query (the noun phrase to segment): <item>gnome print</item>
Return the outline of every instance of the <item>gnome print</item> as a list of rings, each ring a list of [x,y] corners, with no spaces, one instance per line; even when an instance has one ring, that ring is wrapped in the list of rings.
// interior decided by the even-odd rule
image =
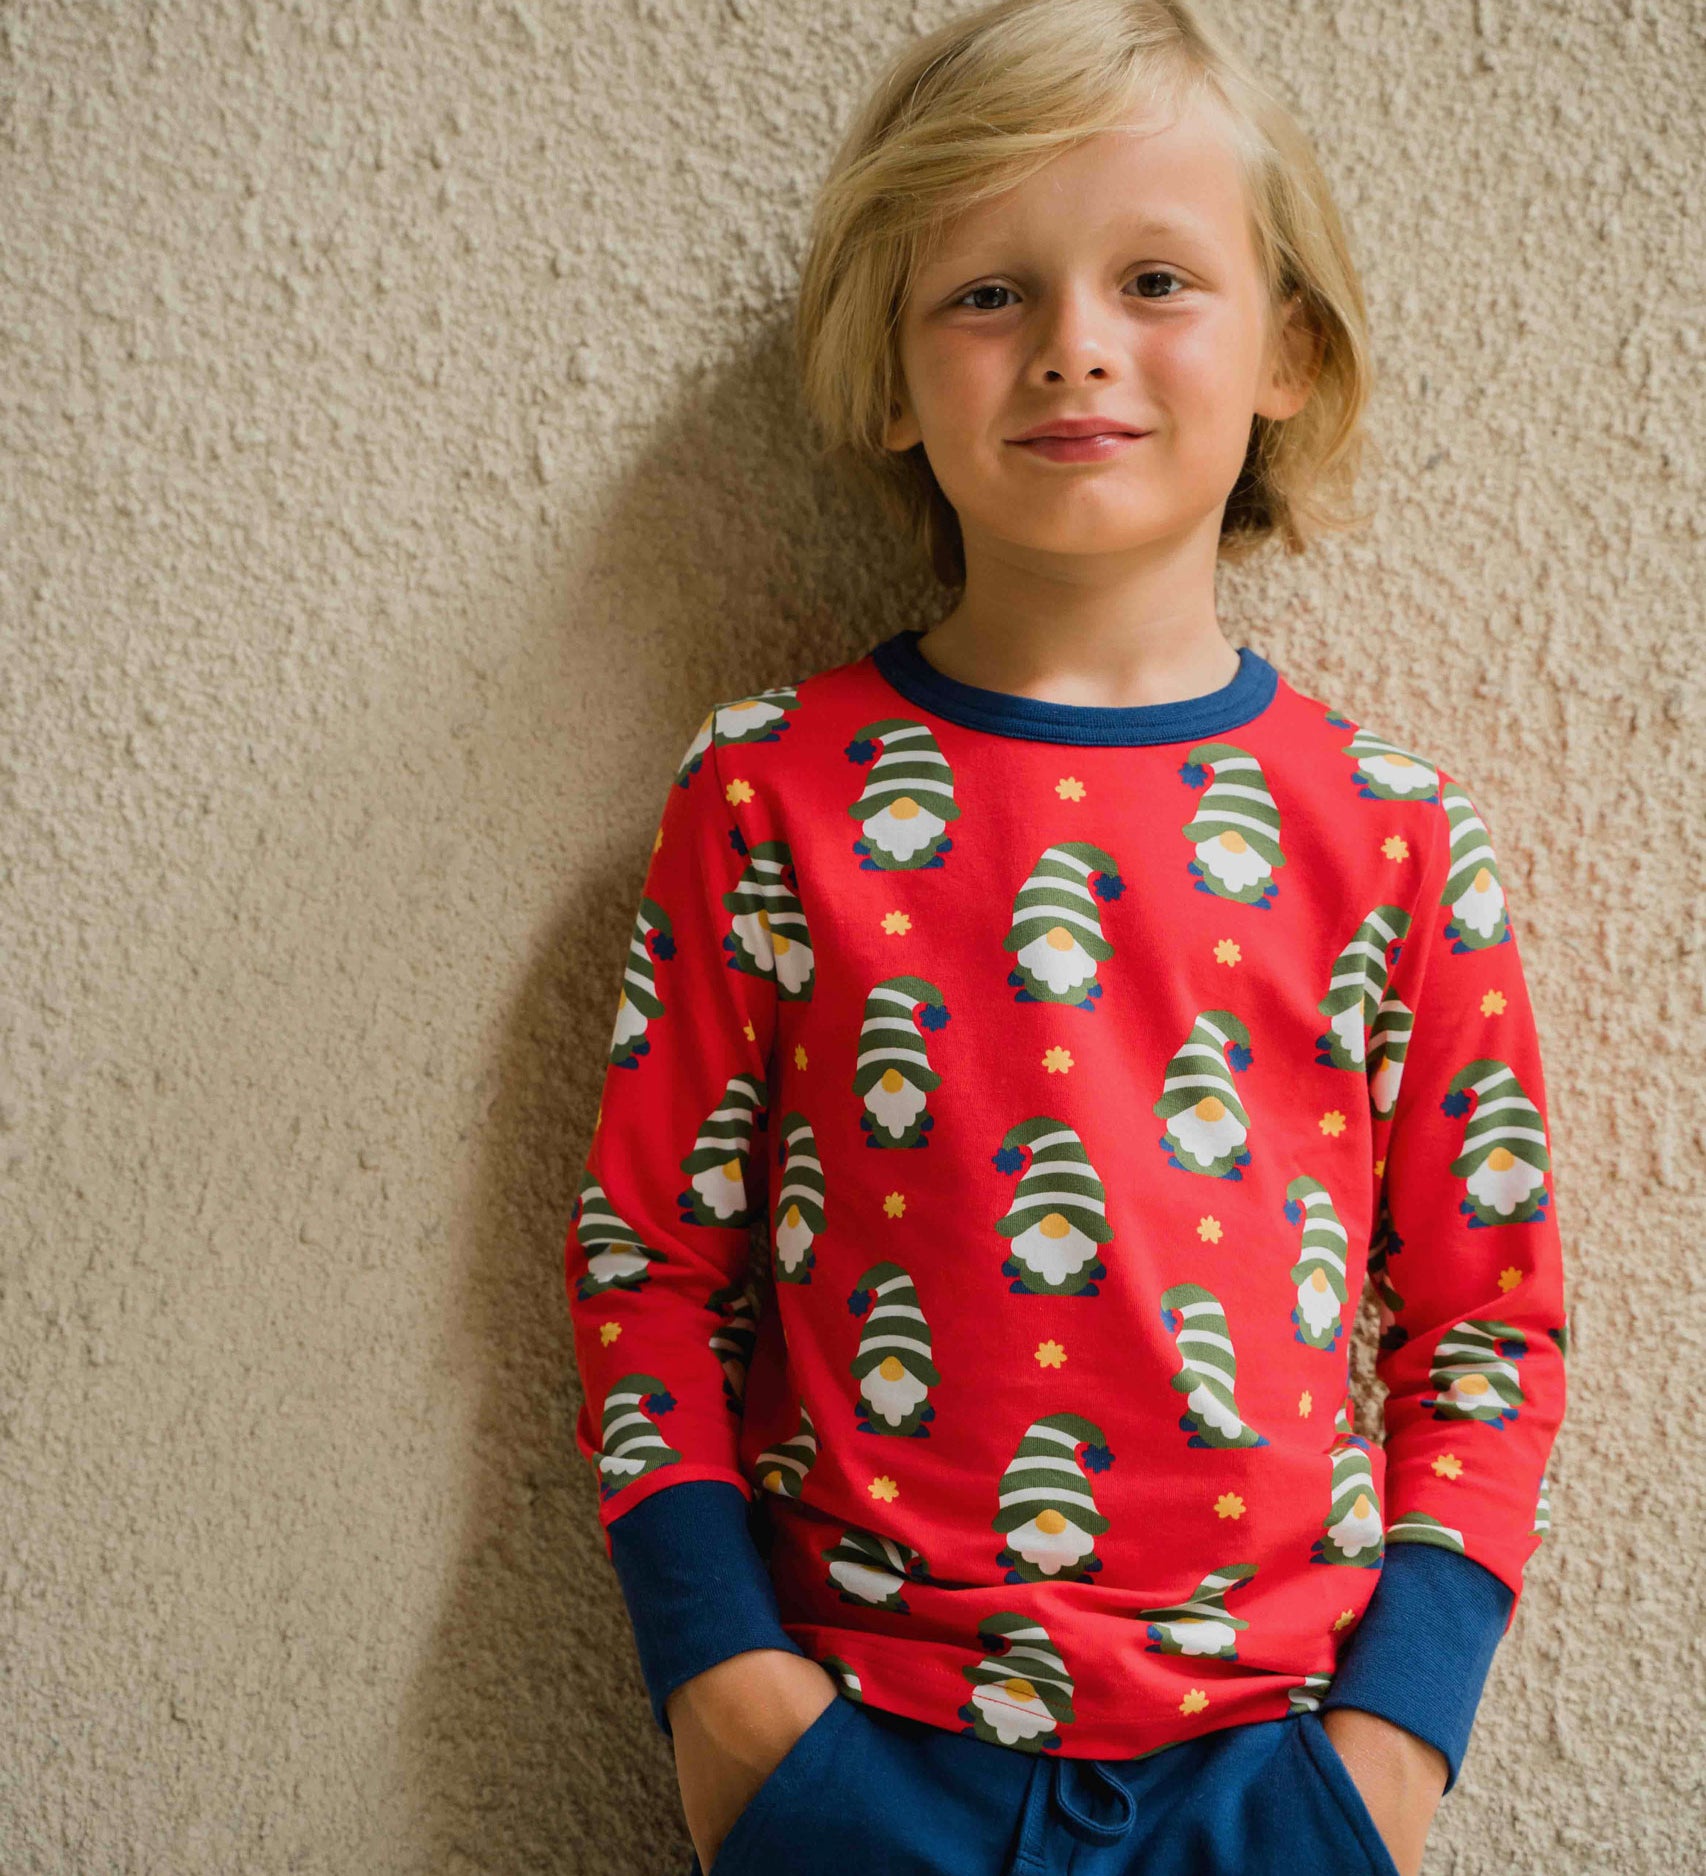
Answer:
[[[1301,1684],[1289,1690],[1287,1717],[1294,1717],[1302,1713],[1317,1711],[1334,1677],[1324,1673],[1313,1673],[1305,1676]]]
[[[852,1085],[866,1107],[860,1121],[868,1146],[904,1148],[925,1146],[935,1118],[926,1111],[928,1094],[941,1084],[941,1075],[930,1067],[922,1028],[936,1033],[946,1026],[950,1014],[938,987],[916,976],[900,975],[876,984],[867,997]]]
[[[1507,1063],[1483,1057],[1465,1064],[1451,1079],[1440,1108],[1454,1118],[1467,1112],[1473,1095],[1473,1111],[1466,1126],[1461,1154],[1450,1163],[1451,1174],[1465,1181],[1466,1195],[1458,1209],[1469,1216],[1471,1228],[1543,1220],[1549,1198],[1544,1177],[1551,1164],[1541,1115]]]
[[[1247,1028],[1236,1016],[1226,1010],[1211,1010],[1197,1015],[1190,1034],[1168,1063],[1162,1094],[1151,1110],[1166,1123],[1158,1144],[1172,1167],[1209,1176],[1241,1180],[1241,1167],[1249,1163],[1252,1155],[1246,1145],[1251,1119],[1234,1090],[1231,1071],[1243,1073],[1253,1061]]]
[[[1113,956],[1113,948],[1102,932],[1099,902],[1119,899],[1125,886],[1110,855],[1085,841],[1050,845],[1036,862],[1015,898],[1005,950],[1015,954],[1015,965],[1006,978],[1019,1002],[1047,1002],[1094,1011],[1104,988],[1096,979],[1098,964]]]
[[[577,1279],[576,1294],[583,1303],[610,1290],[639,1291],[649,1279],[649,1265],[665,1261],[663,1253],[645,1244],[617,1210],[591,1170],[584,1170],[572,1220],[587,1265]]]
[[[1086,1578],[1103,1569],[1102,1559],[1095,1554],[1094,1539],[1108,1529],[1108,1519],[1097,1510],[1087,1471],[1104,1472],[1115,1459],[1099,1426],[1081,1415],[1063,1411],[1038,1420],[1029,1425],[999,1483],[999,1507],[991,1527],[1007,1539],[995,1560],[1007,1568],[1007,1582],[1073,1581]]]
[[[860,729],[844,751],[851,762],[863,766],[877,754],[859,797],[847,810],[860,825],[860,835],[851,843],[865,870],[917,870],[945,865],[943,857],[954,845],[944,830],[962,812],[954,799],[953,771],[927,726],[904,717],[871,722]]]
[[[1375,1488],[1369,1442],[1354,1431],[1345,1405],[1341,1402],[1335,1420],[1335,1440],[1330,1450],[1331,1470],[1330,1503],[1322,1535],[1313,1542],[1311,1560],[1322,1564],[1378,1567],[1384,1554],[1384,1534],[1378,1495]]]
[[[1437,800],[1438,772],[1428,762],[1364,729],[1359,728],[1340,752],[1354,759],[1353,785],[1363,798],[1378,801],[1431,802]]]
[[[717,1321],[708,1338],[708,1345],[723,1372],[725,1405],[738,1414],[742,1410],[746,1377],[757,1340],[760,1298],[749,1277],[715,1290],[705,1306],[716,1314]]]
[[[746,1180],[752,1146],[752,1135],[767,1098],[765,1082],[748,1072],[732,1076],[716,1109],[703,1120],[695,1146],[680,1163],[691,1182],[678,1196],[682,1222],[715,1227],[746,1227],[760,1215],[748,1198]]]
[[[780,1120],[777,1156],[783,1173],[772,1221],[772,1271],[777,1282],[809,1284],[816,1259],[811,1245],[825,1227],[823,1170],[812,1128],[802,1113],[791,1111]]]
[[[703,720],[684,753],[677,772],[677,784],[685,787],[701,765],[705,750],[713,744],[724,746],[778,741],[781,733],[791,727],[788,713],[798,708],[795,686],[779,686],[713,707]]]
[[[907,1580],[928,1580],[928,1566],[922,1554],[912,1547],[855,1527],[846,1527],[838,1541],[823,1552],[827,1584],[840,1592],[841,1600],[900,1613],[910,1613],[902,1591]]]
[[[979,1662],[961,1667],[972,1691],[957,1716],[966,1722],[961,1731],[985,1741],[1032,1752],[1059,1749],[1059,1727],[1072,1722],[1074,1685],[1048,1632],[1035,1618],[1013,1612],[996,1612],[980,1621],[978,1635],[987,1652]]]
[[[1461,1532],[1424,1512],[1412,1511],[1393,1517],[1386,1530],[1386,1542],[1388,1546],[1402,1542],[1425,1543],[1464,1554],[1464,1541]]]
[[[1348,1298],[1347,1262],[1348,1236],[1325,1186],[1309,1175],[1299,1174],[1287,1185],[1284,1212],[1290,1224],[1303,1223],[1301,1256],[1288,1273],[1298,1295],[1291,1316],[1295,1339],[1306,1346],[1330,1352],[1336,1348],[1344,1328],[1343,1311]]]
[[[1329,989],[1317,1007],[1328,1020],[1329,1029],[1317,1038],[1317,1062],[1352,1072],[1367,1072],[1371,1031],[1382,1011],[1391,965],[1411,923],[1402,907],[1382,904],[1371,909],[1335,959]]]
[[[860,1387],[854,1410],[861,1431],[923,1438],[929,1435],[928,1421],[935,1417],[935,1408],[927,1402],[928,1389],[942,1380],[931,1358],[931,1335],[909,1272],[894,1262],[879,1262],[866,1269],[848,1300],[850,1313],[865,1320],[858,1351],[849,1366]]]
[[[1045,1295],[1095,1295],[1108,1270],[1097,1251],[1114,1236],[1106,1219],[1105,1190],[1076,1131],[1065,1123],[1049,1117],[1033,1117],[1010,1128],[993,1158],[997,1169],[1009,1175],[1024,1169],[1006,1215],[995,1223],[995,1230],[1010,1241],[1010,1252],[1000,1267],[1012,1292]]]
[[[1202,1579],[1194,1593],[1181,1603],[1138,1611],[1136,1619],[1147,1624],[1149,1640],[1146,1651],[1185,1656],[1236,1660],[1237,1631],[1247,1628],[1249,1622],[1227,1613],[1224,1600],[1228,1591],[1248,1583],[1256,1573],[1255,1565],[1235,1563],[1212,1571]]]
[[[1174,1336],[1181,1366],[1169,1385],[1186,1396],[1186,1409],[1177,1424],[1189,1434],[1188,1446],[1226,1449],[1267,1446],[1270,1442],[1240,1418],[1235,1399],[1236,1357],[1225,1315],[1218,1298],[1205,1288],[1188,1282],[1170,1286],[1161,1297],[1162,1325]]]
[[[1512,940],[1504,891],[1489,831],[1467,794],[1455,784],[1447,784],[1442,795],[1450,830],[1451,869],[1441,901],[1451,915],[1444,929],[1454,952],[1487,949]]]
[[[1385,1356],[1409,1340],[1409,1331],[1398,1319],[1407,1305],[1393,1282],[1392,1259],[1402,1253],[1404,1242],[1392,1220],[1388,1194],[1383,1185],[1368,1250],[1367,1274],[1376,1294],[1379,1323],[1378,1351]]]
[[[864,1698],[861,1678],[857,1672],[843,1657],[827,1655],[821,1658],[819,1664],[835,1678],[843,1696],[861,1704]]]
[[[598,1461],[601,1499],[607,1499],[628,1484],[665,1465],[679,1462],[683,1455],[667,1443],[654,1422],[677,1405],[658,1376],[636,1372],[619,1378],[606,1393],[602,1411],[601,1446]]]
[[[794,1499],[800,1498],[805,1479],[817,1459],[819,1449],[814,1425],[803,1401],[799,1408],[799,1424],[793,1438],[776,1447],[767,1448],[759,1454],[754,1465],[754,1480],[759,1487],[778,1496]]]
[[[1527,1341],[1521,1330],[1500,1320],[1469,1319],[1444,1332],[1435,1348],[1429,1377],[1438,1394],[1421,1398],[1420,1405],[1441,1420],[1475,1421],[1501,1428],[1508,1422],[1516,1420],[1525,1397],[1518,1377],[1517,1364],[1527,1355]]]
[[[785,841],[772,840],[759,843],[749,851],[748,863],[735,887],[723,894],[723,904],[731,914],[731,930],[722,940],[731,968],[774,981],[783,1001],[811,1001],[814,981],[814,955],[801,902],[787,878],[792,871],[791,853]]]
[[[1286,862],[1280,843],[1280,817],[1257,758],[1231,743],[1207,742],[1191,748],[1177,773],[1193,792],[1208,787],[1192,817],[1183,826],[1182,833],[1193,845],[1194,856],[1186,865],[1198,889],[1228,901],[1268,908],[1280,891],[1273,872]]]
[[[611,1042],[606,1060],[613,1066],[637,1069],[640,1057],[651,1051],[646,1032],[650,1022],[664,1014],[664,1006],[657,992],[653,966],[654,958],[670,959],[676,951],[668,912],[648,896],[641,897],[618,998]]]

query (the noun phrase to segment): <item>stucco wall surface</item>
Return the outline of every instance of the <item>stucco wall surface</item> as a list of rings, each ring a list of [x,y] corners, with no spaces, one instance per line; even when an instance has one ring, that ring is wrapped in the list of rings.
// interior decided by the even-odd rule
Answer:
[[[675,761],[709,705],[835,662],[942,607],[873,512],[811,463],[783,332],[811,191],[865,81],[903,36],[946,11],[883,0],[183,0],[3,0],[0,28],[0,1869],[7,1873],[646,1873],[687,1867],[668,1747],[653,1727],[583,1464],[560,1258],[645,861]],[[1706,1864],[1700,1582],[1706,1401],[1701,1265],[1703,445],[1702,13],[1686,0],[1255,0],[1228,10],[1319,141],[1364,265],[1379,353],[1372,530],[1223,581],[1228,637],[1465,780],[1499,840],[1543,1033],[1572,1310],[1571,1409],[1551,1470],[1553,1525],[1494,1669],[1462,1783],[1440,1809],[1427,1876],[1623,1876]]]

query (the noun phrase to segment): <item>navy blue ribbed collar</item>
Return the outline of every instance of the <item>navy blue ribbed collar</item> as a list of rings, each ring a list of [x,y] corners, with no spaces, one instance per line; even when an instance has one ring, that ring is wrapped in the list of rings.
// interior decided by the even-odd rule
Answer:
[[[1224,686],[1192,698],[1149,705],[1091,706],[1036,699],[971,685],[937,670],[918,649],[923,630],[903,629],[875,646],[870,654],[880,674],[904,697],[943,718],[977,730],[1032,740],[1077,744],[1141,745],[1200,739],[1247,723],[1269,706],[1277,689],[1277,671],[1248,645],[1239,649],[1239,670]]]

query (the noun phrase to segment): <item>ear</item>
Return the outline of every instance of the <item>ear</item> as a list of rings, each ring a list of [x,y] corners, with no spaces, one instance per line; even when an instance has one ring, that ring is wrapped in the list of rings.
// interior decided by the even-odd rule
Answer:
[[[903,381],[897,387],[882,434],[883,447],[893,451],[905,451],[922,442],[922,435]]]
[[[1277,313],[1255,409],[1255,413],[1279,421],[1294,415],[1305,405],[1314,386],[1324,350],[1323,337],[1310,317],[1302,293],[1293,293]]]

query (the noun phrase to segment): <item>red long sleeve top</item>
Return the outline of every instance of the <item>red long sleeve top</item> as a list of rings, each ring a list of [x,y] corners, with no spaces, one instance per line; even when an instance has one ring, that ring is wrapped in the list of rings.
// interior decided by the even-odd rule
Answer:
[[[1015,697],[946,678],[902,631],[859,659],[710,710],[670,786],[633,930],[596,1123],[565,1251],[583,1401],[576,1441],[598,1482],[603,1529],[688,1482],[721,1481],[762,1510],[779,1633],[872,1705],[1024,1750],[1125,1757],[1320,1701],[1399,1547],[1430,1547],[1439,1572],[1491,1584],[1506,1629],[1548,1519],[1544,1470],[1565,1406],[1566,1317],[1541,1059],[1510,907],[1485,817],[1439,766],[1297,690],[1249,647],[1226,687],[1181,703],[1101,709]],[[1378,1298],[1385,1444],[1353,1430],[1347,1356],[1366,1279]],[[670,1566],[693,1584],[692,1523],[670,1539]]]

